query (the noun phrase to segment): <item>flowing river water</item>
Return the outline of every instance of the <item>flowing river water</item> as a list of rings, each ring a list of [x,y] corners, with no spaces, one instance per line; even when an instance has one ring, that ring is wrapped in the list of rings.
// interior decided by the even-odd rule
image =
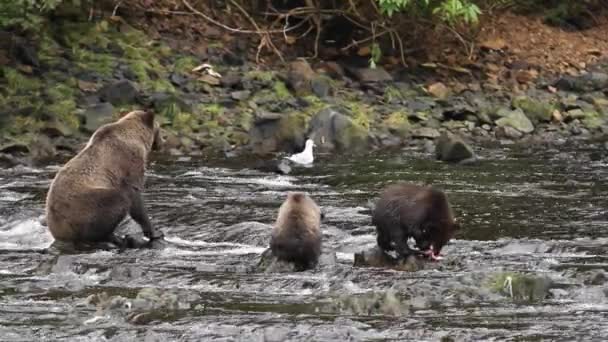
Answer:
[[[53,240],[39,220],[43,213],[45,193],[58,166],[0,170],[0,341],[484,341],[600,341],[608,339],[608,233],[608,164],[588,158],[591,151],[578,148],[540,151],[498,148],[485,151],[485,160],[477,165],[450,165],[434,161],[431,156],[410,151],[356,158],[322,156],[313,169],[298,169],[287,177],[249,169],[245,160],[184,160],[156,161],[150,168],[145,196],[152,221],[164,231],[169,242],[164,250],[95,251],[66,254],[43,253]],[[463,228],[444,250],[445,259],[416,272],[353,267],[353,253],[365,250],[376,244],[368,204],[375,199],[383,186],[396,181],[431,183],[445,190]],[[269,240],[271,225],[287,191],[307,191],[327,213],[323,223],[324,253],[336,252],[337,259],[314,270],[298,273],[263,273],[255,267]],[[137,231],[136,224],[126,221],[121,229]]]

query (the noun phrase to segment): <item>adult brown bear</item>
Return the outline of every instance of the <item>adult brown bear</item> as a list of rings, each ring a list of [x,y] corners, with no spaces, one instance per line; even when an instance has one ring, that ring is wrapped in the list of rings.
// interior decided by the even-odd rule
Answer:
[[[163,233],[152,225],[145,210],[141,194],[144,187],[144,173],[150,152],[158,147],[160,140],[158,128],[154,121],[154,113],[145,111],[133,111],[125,115],[118,121],[101,126],[91,137],[87,145],[60,169],[51,184],[46,201],[46,219],[48,228],[55,239],[64,242],[77,243],[90,243],[109,242],[123,246],[127,242],[115,236],[114,232],[119,223],[129,214],[141,227],[144,234],[151,241],[162,239]]]
[[[293,192],[288,194],[287,198],[281,206],[272,233],[270,247],[273,256],[280,260],[294,263],[298,271],[314,268],[317,264],[321,253],[321,246],[322,234],[320,229],[321,211],[317,205],[307,194],[299,192]]]
[[[378,246],[385,251],[395,250],[401,257],[406,257],[412,254],[424,254],[435,260],[440,259],[439,254],[441,250],[453,236],[460,227],[455,220],[447,198],[444,192],[429,186],[421,186],[401,183],[388,186],[382,193],[376,205],[372,215],[372,223],[376,226]],[[410,237],[415,239],[418,251],[412,250],[407,243]]]

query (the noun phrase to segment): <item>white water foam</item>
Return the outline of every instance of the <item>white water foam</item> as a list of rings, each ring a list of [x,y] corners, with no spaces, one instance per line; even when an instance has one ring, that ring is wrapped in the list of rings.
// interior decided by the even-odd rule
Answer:
[[[0,249],[18,249],[31,248],[33,249],[46,248],[53,242],[53,238],[47,228],[41,225],[38,218],[32,218],[17,222],[13,221],[0,227]]]

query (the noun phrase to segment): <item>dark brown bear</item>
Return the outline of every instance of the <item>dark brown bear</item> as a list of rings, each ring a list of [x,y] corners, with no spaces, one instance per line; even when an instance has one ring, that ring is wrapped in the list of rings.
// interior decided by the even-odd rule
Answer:
[[[377,236],[377,242],[380,248],[386,251],[394,250],[402,257],[406,257],[412,254],[423,254],[434,260],[440,259],[439,254],[444,245],[452,238],[459,226],[455,221],[452,211],[445,193],[437,189],[427,186],[421,186],[406,184],[397,184],[386,187],[376,205],[372,215],[372,224],[376,226]],[[415,239],[418,251],[410,249],[407,242],[410,237]]]
[[[298,192],[288,194],[287,198],[281,206],[272,233],[270,245],[273,256],[280,260],[294,263],[298,271],[314,268],[317,264],[321,250],[321,244],[322,234],[320,229],[321,211],[317,205],[308,195]]]
[[[144,174],[150,151],[158,146],[160,140],[153,113],[142,111],[132,111],[115,122],[101,126],[91,137],[87,145],[60,169],[50,186],[46,201],[46,219],[49,230],[55,239],[63,242],[80,243],[90,243],[109,242],[121,245],[125,242],[113,234],[117,226],[128,214],[140,225],[145,236],[151,240],[161,239],[163,235],[161,231],[152,226],[145,209],[141,194],[144,187]]]

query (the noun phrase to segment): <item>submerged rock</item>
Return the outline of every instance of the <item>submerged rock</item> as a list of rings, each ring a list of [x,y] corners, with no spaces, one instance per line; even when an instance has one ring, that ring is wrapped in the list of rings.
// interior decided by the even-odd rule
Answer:
[[[529,274],[513,273],[501,273],[491,278],[490,282],[490,286],[493,290],[511,298],[515,301],[522,302],[539,302],[544,300],[550,294],[550,290],[554,283],[550,278]]]
[[[273,256],[270,247],[261,254],[260,259],[256,267],[258,272],[271,273],[289,273],[298,272],[298,270],[294,263],[280,260]],[[313,271],[320,268],[329,268],[334,267],[337,263],[337,257],[335,252],[321,252],[318,263],[315,268],[308,271]]]
[[[86,324],[93,324],[100,320],[104,320],[113,316],[123,317],[128,322],[134,324],[146,324],[154,320],[166,320],[175,315],[180,310],[187,310],[192,308],[192,304],[198,297],[190,293],[182,294],[171,291],[166,291],[156,288],[143,288],[138,292],[136,297],[132,299],[118,295],[111,296],[106,292],[91,295],[84,300],[84,305],[96,307],[96,312],[94,317],[84,322]]]
[[[277,160],[267,160],[258,162],[254,168],[263,171],[268,172],[272,172],[285,175],[291,173],[291,167],[289,161],[285,159],[281,159]]]
[[[436,155],[436,159],[448,162],[455,162],[457,163],[466,160],[476,158],[473,149],[460,138],[456,136],[449,134],[442,134],[438,140],[435,150]]]
[[[318,309],[322,312],[326,312],[332,314],[336,313],[359,316],[363,315],[367,316],[372,315],[385,315],[399,317],[409,313],[412,306],[410,302],[398,296],[396,291],[390,289],[382,292],[375,291],[354,295],[352,294],[342,295],[337,298],[333,299],[331,303],[323,305]]]
[[[424,269],[425,262],[421,259],[411,255],[405,259],[401,258],[397,258],[385,252],[377,246],[374,246],[371,250],[355,253],[354,258],[354,267],[367,267],[390,268],[401,271],[413,272]]]

